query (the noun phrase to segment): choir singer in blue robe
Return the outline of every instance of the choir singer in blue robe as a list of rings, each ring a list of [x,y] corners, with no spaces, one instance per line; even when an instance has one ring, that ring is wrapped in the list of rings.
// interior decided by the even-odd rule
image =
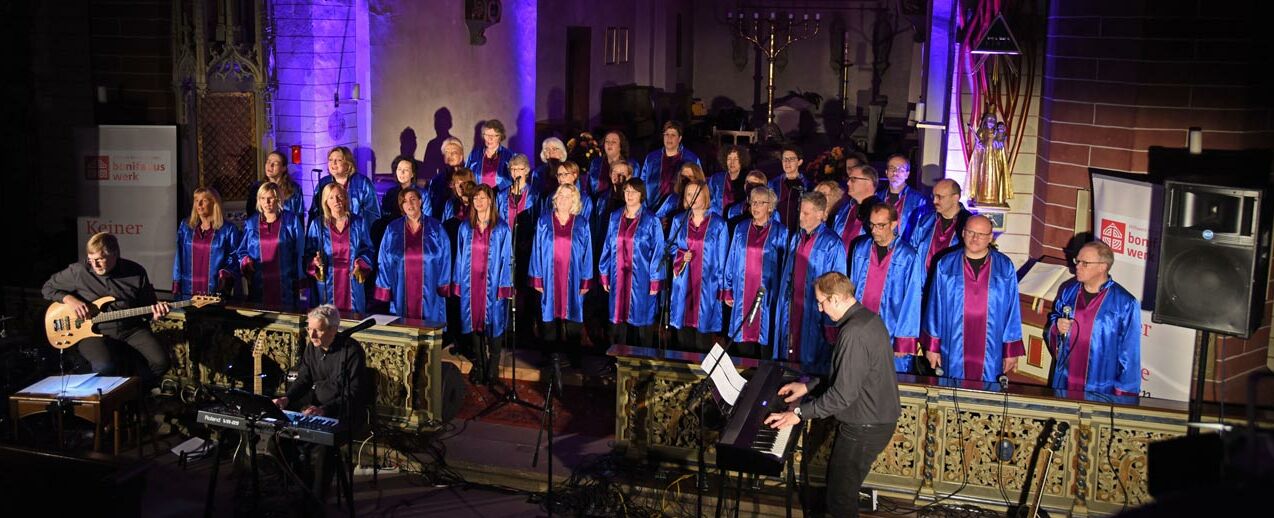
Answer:
[[[1113,250],[1105,242],[1095,241],[1084,245],[1075,258],[1075,278],[1060,288],[1049,316],[1045,339],[1054,358],[1050,387],[1118,395],[1139,396],[1142,372],[1140,360],[1141,340],[1141,307],[1139,301],[1110,277],[1109,272],[1114,260]]]
[[[179,224],[176,237],[177,243],[173,266],[173,295],[175,300],[187,300],[194,294],[212,294],[225,292],[234,284],[239,272],[236,256],[241,236],[239,229],[225,221],[219,194],[213,188],[197,188],[193,195],[193,203],[190,216]]]
[[[1016,369],[1019,358],[1025,354],[1022,338],[1018,282],[1015,268],[1009,257],[991,247],[993,226],[990,220],[983,216],[972,216],[965,224],[963,250],[944,255],[936,262],[925,309],[926,357],[931,367],[942,370],[938,376],[995,383],[1001,374],[1006,374]]]
[[[473,213],[470,219],[461,223],[458,230],[453,282],[451,286],[452,296],[459,298],[460,332],[459,343],[475,362],[476,375],[470,375],[480,384],[488,384],[498,378],[501,353],[504,347],[506,328],[508,324],[507,301],[513,297],[512,238],[509,226],[499,218],[495,192],[490,186],[480,185],[475,188],[472,198]]]
[[[789,144],[781,150],[781,159],[782,173],[769,181],[768,186],[776,193],[778,201],[775,209],[783,226],[794,232],[799,229],[799,211],[801,195],[812,189],[811,182],[800,172],[800,167],[803,163],[802,150],[798,147]]]
[[[610,214],[607,224],[607,231],[598,262],[600,286],[608,293],[608,320],[611,325],[611,343],[651,347],[655,345],[655,318],[659,304],[658,295],[664,275],[662,260],[665,252],[662,228],[654,213],[644,208],[645,185],[640,179],[629,179],[621,186],[626,205]]]
[[[511,182],[510,173],[508,167],[513,151],[502,145],[507,135],[505,127],[498,119],[489,119],[482,124],[481,135],[483,147],[474,149],[470,154],[465,165],[476,177],[475,183],[491,186],[498,191],[506,190]]]
[[[673,192],[681,167],[688,162],[701,166],[699,156],[681,144],[684,134],[682,125],[676,121],[668,121],[663,125],[662,136],[663,147],[647,154],[642,164],[640,177],[647,184],[647,199],[657,203],[666,198]]]
[[[800,196],[797,219],[800,230],[789,238],[780,289],[783,302],[776,309],[778,316],[776,321],[779,332],[774,359],[795,361],[801,364],[802,372],[821,375],[829,374],[831,352],[828,344],[835,338],[831,324],[819,310],[814,293],[814,283],[817,278],[828,272],[848,273],[845,249],[839,237],[825,225],[826,197],[820,193],[808,192]]]
[[[848,254],[855,239],[867,233],[867,224],[871,208],[880,201],[875,197],[876,187],[879,178],[877,171],[869,165],[858,165],[850,167],[847,171],[847,188],[846,193],[847,199],[834,217],[833,229],[841,238]],[[856,160],[852,157],[846,161]]]
[[[438,221],[423,214],[421,194],[415,188],[399,191],[398,204],[403,216],[389,223],[379,248],[374,296],[378,302],[388,303],[390,312],[395,315],[447,325],[445,297],[450,294],[452,252],[446,234]]]
[[[582,352],[579,346],[583,317],[583,300],[593,283],[593,255],[588,217],[581,217],[581,193],[574,184],[560,185],[552,198],[552,210],[544,212],[539,219],[528,273],[531,286],[541,294],[541,307],[542,335],[552,351],[569,353],[572,364],[578,367],[582,362]]]
[[[300,186],[292,179],[288,169],[288,162],[286,157],[282,152],[275,150],[267,154],[265,166],[265,178],[250,185],[247,192],[255,196],[260,186],[266,183],[273,183],[279,187],[280,191],[279,203],[282,210],[290,212],[303,219],[305,215],[303,198]],[[245,218],[250,217],[258,211],[255,203],[248,203],[245,208]]]
[[[758,186],[751,191],[749,213],[750,217],[739,223],[734,231],[726,262],[723,287],[720,297],[731,310],[728,337],[739,345],[736,350],[741,355],[757,358],[772,358],[774,346],[779,337],[773,320],[775,308],[787,303],[788,297],[780,290],[781,274],[789,233],[774,217],[774,209],[777,199],[774,191],[764,186]]]
[[[904,155],[896,154],[889,157],[885,171],[887,182],[880,189],[875,196],[883,203],[888,203],[894,206],[898,216],[898,235],[905,235],[909,228],[927,211],[931,209],[930,197],[907,184],[910,177],[910,162]]]
[[[751,164],[749,152],[745,146],[731,145],[723,148],[720,161],[726,169],[713,175],[708,181],[709,190],[713,193],[711,209],[719,215],[725,216],[728,207],[745,200],[746,196],[745,184],[746,176],[744,172]]]
[[[589,166],[587,174],[586,196],[591,195],[596,200],[598,194],[618,188],[618,184],[612,182],[611,165],[619,163],[624,163],[628,165],[628,173],[624,176],[629,178],[638,167],[637,161],[630,159],[628,140],[622,131],[616,130],[611,130],[604,133],[602,154],[593,158]]]
[[[686,189],[684,194],[691,204],[687,211],[674,217],[670,227],[669,248],[673,257],[670,323],[676,330],[676,342],[681,350],[707,352],[713,343],[712,335],[721,331],[723,309],[718,295],[723,282],[729,239],[728,227],[724,218],[710,209],[714,199],[708,184],[692,183]]]
[[[307,261],[307,273],[317,281],[312,304],[331,304],[344,311],[366,313],[366,292],[363,285],[372,275],[372,254],[369,228],[367,223],[355,213],[350,212],[345,190],[339,183],[329,183],[320,194],[322,217],[311,220],[307,228],[305,254]]]
[[[329,175],[323,177],[315,188],[309,216],[311,221],[322,217],[322,194],[325,187],[333,183],[339,184],[345,192],[349,211],[359,216],[369,229],[380,217],[380,209],[374,185],[368,177],[356,171],[352,151],[343,145],[332,149],[328,155]]]
[[[259,187],[256,194],[256,213],[248,218],[244,227],[244,235],[237,253],[241,272],[248,280],[248,300],[273,308],[292,308],[297,303],[299,290],[304,286],[303,266],[305,235],[302,213],[295,213],[281,208],[279,202],[282,197],[281,190],[276,184],[267,182]]]
[[[893,204],[881,203],[873,207],[869,219],[871,239],[859,239],[855,243],[850,261],[851,280],[855,287],[855,297],[884,321],[893,347],[895,370],[900,373],[913,373],[920,329],[923,274],[915,250],[898,237],[899,217]]]
[[[960,201],[961,189],[958,183],[950,179],[942,179],[937,182],[932,190],[933,209],[924,212],[904,235],[904,239],[914,248],[923,262],[922,269],[927,276],[935,258],[947,251],[960,245],[966,220],[972,215]]]

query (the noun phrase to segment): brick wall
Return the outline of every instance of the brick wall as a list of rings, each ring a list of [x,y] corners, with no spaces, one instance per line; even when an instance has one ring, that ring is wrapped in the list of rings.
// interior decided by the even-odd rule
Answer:
[[[311,172],[318,168],[327,174],[326,155],[335,145],[355,148],[358,142],[357,103],[350,101],[352,88],[356,81],[355,0],[280,0],[273,3],[273,16],[278,36],[276,42],[278,89],[276,100],[276,140],[280,148],[286,149],[293,145],[301,145],[301,165],[291,165],[291,174],[302,186],[308,204],[319,176]],[[337,106],[333,99],[333,95],[338,92],[342,101]]]
[[[97,104],[97,123],[102,124],[174,124],[176,119],[172,81],[171,2],[164,0],[92,0],[88,6],[93,87],[103,86],[107,88],[108,102]]]
[[[1204,128],[1204,147],[1210,149],[1241,149],[1274,145],[1274,123],[1269,92],[1274,90],[1267,78],[1271,57],[1260,42],[1268,42],[1260,11],[1269,6],[1250,0],[1116,1],[1076,0],[1050,3],[1038,155],[1036,169],[1030,255],[1062,257],[1062,249],[1071,237],[1077,189],[1089,189],[1089,167],[1145,174],[1149,146],[1184,147],[1189,126]],[[1241,400],[1244,378],[1252,371],[1268,368],[1271,304],[1267,302],[1261,330],[1250,340],[1225,339],[1217,349],[1207,375],[1209,394],[1215,397],[1224,379],[1226,399]]]

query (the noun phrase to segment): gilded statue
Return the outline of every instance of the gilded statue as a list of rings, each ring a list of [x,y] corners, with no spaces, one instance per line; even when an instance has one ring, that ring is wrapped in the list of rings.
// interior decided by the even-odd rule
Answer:
[[[974,133],[974,150],[970,159],[967,190],[973,205],[986,208],[1008,208],[1008,200],[1012,199],[1013,193],[1007,150],[1007,128],[1004,122],[997,121],[993,114],[985,114],[978,128],[970,128]]]

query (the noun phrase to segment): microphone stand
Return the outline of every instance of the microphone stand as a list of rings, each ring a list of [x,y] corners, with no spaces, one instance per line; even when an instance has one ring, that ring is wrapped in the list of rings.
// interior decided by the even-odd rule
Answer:
[[[544,424],[537,435],[535,453],[532,460],[532,467],[536,467],[538,463],[540,448],[544,434],[547,430],[548,441],[547,446],[547,487],[543,500],[549,517],[553,515],[554,502],[553,459],[554,429],[554,409],[553,402],[555,391],[561,396],[561,379],[559,353],[552,353],[550,357],[551,365],[545,396],[545,402],[542,409],[545,413]]]
[[[510,403],[537,411],[544,411],[541,407],[520,398],[517,391],[517,368],[516,364],[517,342],[517,292],[515,287],[513,296],[508,300],[509,327],[505,334],[510,353],[511,380],[507,391],[471,419],[475,420],[489,415],[498,409]],[[516,278],[516,253],[509,253],[508,264],[511,278]],[[512,248],[517,245],[517,237],[516,225],[510,227],[510,236]],[[500,384],[497,374],[497,379],[493,380],[493,384]]]

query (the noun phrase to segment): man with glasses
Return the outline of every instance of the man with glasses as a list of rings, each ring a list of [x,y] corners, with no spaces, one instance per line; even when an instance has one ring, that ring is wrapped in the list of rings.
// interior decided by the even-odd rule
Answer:
[[[803,157],[800,149],[791,145],[783,147],[781,154],[782,174],[769,182],[769,187],[778,195],[778,203],[776,207],[780,220],[785,228],[792,232],[796,231],[798,224],[801,195],[810,190],[810,182],[801,174],[800,167],[803,163]]]
[[[933,211],[925,211],[911,228],[903,233],[904,238],[916,251],[923,261],[922,268],[927,276],[935,257],[944,251],[959,245],[967,219],[972,215],[959,200],[961,192],[960,185],[951,179],[942,179],[933,187]]]
[[[810,192],[801,196],[799,218],[800,231],[790,237],[787,248],[780,291],[790,303],[777,308],[779,327],[786,327],[786,333],[780,334],[779,345],[775,352],[774,359],[800,361],[803,373],[825,374],[829,371],[830,351],[826,344],[834,338],[827,336],[824,318],[816,309],[813,285],[816,278],[828,272],[846,273],[846,255],[839,237],[825,225],[826,198],[820,193]]]
[[[894,206],[898,214],[899,235],[904,235],[919,216],[930,207],[924,194],[908,185],[911,164],[905,156],[896,153],[888,158],[886,172],[887,184],[877,193],[877,197],[883,202]]]
[[[830,377],[814,378],[807,383],[795,382],[783,386],[777,394],[793,409],[767,416],[765,423],[775,429],[790,427],[803,420],[817,420],[830,417],[835,419],[837,434],[827,465],[826,482],[826,514],[830,516],[858,516],[858,498],[860,489],[873,463],[892,438],[900,415],[900,401],[896,378],[891,365],[892,352],[886,328],[880,318],[854,299],[854,285],[843,274],[832,272],[819,277],[815,283],[815,295],[819,309],[833,321],[838,333],[831,355],[832,368]],[[809,400],[801,402],[809,394]]]
[[[1049,316],[1045,339],[1054,358],[1050,382],[1054,388],[1122,395],[1138,395],[1140,391],[1141,306],[1138,300],[1111,278],[1109,273],[1114,260],[1113,250],[1101,240],[1084,244],[1075,258],[1075,278],[1060,288]]]
[[[834,221],[834,229],[841,238],[848,255],[854,240],[865,233],[871,209],[875,205],[880,202],[875,194],[879,177],[878,172],[871,165],[861,164],[849,167],[847,179],[847,192],[849,200],[841,208]]]
[[[988,218],[979,215],[968,218],[965,228],[963,253],[946,254],[935,262],[925,307],[926,357],[937,374],[944,377],[991,382],[1016,369],[1018,359],[1025,354],[1022,338],[1018,282],[1015,267],[1008,256],[992,248],[992,223]]]
[[[681,144],[684,134],[682,126],[678,121],[668,121],[663,126],[662,138],[663,147],[649,153],[643,162],[640,177],[647,184],[647,206],[657,207],[661,205],[663,199],[673,192],[682,166],[687,163],[701,164],[698,156]]]
[[[881,317],[887,328],[893,348],[895,370],[900,373],[913,373],[920,327],[920,308],[924,275],[914,249],[897,237],[899,223],[897,210],[891,204],[881,203],[873,207],[869,220],[872,239],[856,240],[850,260],[850,279],[856,287],[855,298]]]
[[[778,336],[771,319],[774,308],[782,305],[786,299],[779,287],[780,269],[788,240],[788,230],[772,218],[777,195],[767,187],[758,185],[750,193],[749,218],[739,223],[734,230],[726,261],[721,299],[731,309],[730,322],[727,334],[737,345],[739,355],[756,358],[772,358],[774,344]]]

